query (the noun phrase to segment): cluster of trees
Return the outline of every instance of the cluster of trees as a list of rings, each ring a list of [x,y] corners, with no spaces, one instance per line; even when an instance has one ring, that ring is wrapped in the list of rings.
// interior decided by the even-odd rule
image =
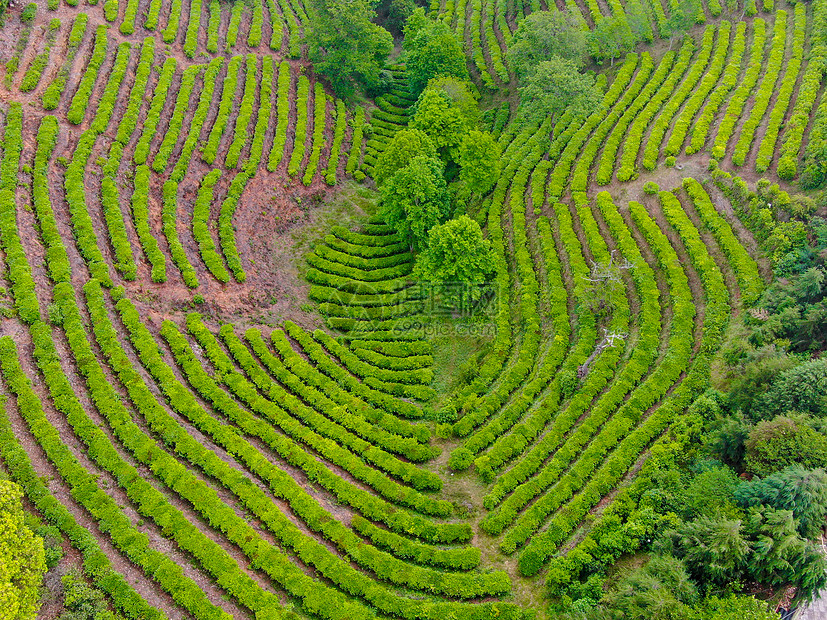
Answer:
[[[382,216],[418,255],[414,271],[415,277],[434,283],[458,282],[481,284],[493,273],[493,255],[478,223],[461,212],[467,202],[490,191],[500,173],[500,147],[489,133],[478,129],[480,122],[476,89],[469,80],[461,45],[445,24],[427,18],[422,9],[416,9],[406,21],[404,47],[410,89],[418,96],[407,128],[397,132],[375,167],[374,178],[380,190]]]
[[[508,48],[508,60],[520,83],[521,117],[526,122],[533,122],[550,117],[554,122],[565,109],[575,116],[586,116],[598,107],[601,94],[592,74],[584,73],[583,69],[589,59],[601,63],[607,60],[611,62],[629,52],[640,42],[652,42],[654,37],[649,20],[640,3],[631,3],[628,12],[624,15],[600,19],[592,31],[585,27],[581,15],[564,10],[537,11],[531,14],[521,21]],[[692,26],[703,12],[700,0],[681,0],[661,25],[661,36],[670,37],[670,46]]]

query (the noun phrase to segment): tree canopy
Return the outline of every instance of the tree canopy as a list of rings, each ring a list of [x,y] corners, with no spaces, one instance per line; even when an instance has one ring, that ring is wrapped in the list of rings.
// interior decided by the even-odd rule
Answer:
[[[584,116],[596,110],[601,100],[601,94],[591,75],[580,73],[574,64],[554,55],[550,60],[539,63],[537,67],[527,78],[524,85],[520,87],[520,114],[525,121],[537,121],[548,118],[554,123],[565,109],[577,116]]]
[[[420,96],[415,106],[416,111],[408,126],[426,134],[437,150],[446,160],[453,159],[453,152],[459,145],[469,128],[466,120],[461,111],[444,93],[437,89],[427,88]]]
[[[501,167],[501,150],[498,144],[488,132],[471,130],[464,137],[460,143],[456,162],[460,165],[460,180],[464,182],[470,192],[476,194],[484,194],[489,191],[497,180]]]
[[[405,24],[403,49],[406,53],[406,64],[409,83],[412,93],[417,94],[423,90],[431,79],[436,77],[451,76],[464,80],[468,78],[468,72],[462,44],[446,24],[428,18],[422,8],[417,8]]]
[[[398,130],[374,168],[374,179],[379,186],[401,169],[406,167],[416,156],[437,157],[436,149],[426,133],[417,129],[408,128]]]
[[[394,173],[380,188],[382,214],[387,224],[395,228],[401,237],[407,241],[414,250],[422,249],[427,244],[429,230],[449,217],[450,213],[450,201],[443,173],[444,166],[438,158],[418,155],[405,166]]]
[[[374,23],[375,12],[371,0],[309,0],[306,5],[311,24],[306,35],[309,57],[318,72],[328,78],[337,94],[343,97],[350,97],[360,85],[370,89],[376,88],[381,82],[381,76],[385,61],[393,46],[393,37],[388,31]]]
[[[567,11],[550,10],[534,12],[521,21],[509,45],[507,58],[518,77],[522,79],[536,69],[540,62],[550,60],[554,55],[570,62],[579,69],[584,65],[587,57],[587,36],[582,27],[582,18]]]
[[[432,228],[429,233],[427,248],[417,256],[414,271],[415,278],[435,283],[461,282],[467,284],[476,285],[484,283],[493,271],[494,265],[493,256],[489,241],[484,238],[478,223],[464,214],[457,218]]]
[[[18,485],[7,480],[0,480],[0,598],[3,608],[3,617],[12,620],[32,620],[36,618],[40,603],[39,589],[46,566],[43,539],[35,535],[33,531],[25,525],[23,508],[21,503],[22,493]]]

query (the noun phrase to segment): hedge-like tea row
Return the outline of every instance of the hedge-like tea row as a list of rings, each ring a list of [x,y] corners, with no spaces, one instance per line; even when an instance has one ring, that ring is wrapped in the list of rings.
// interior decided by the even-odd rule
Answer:
[[[239,200],[249,180],[256,174],[263,155],[264,142],[265,134],[270,122],[273,75],[273,60],[269,57],[263,57],[263,73],[260,112],[255,127],[249,156],[242,166],[242,170],[233,178],[226,196],[221,205],[218,222],[218,232],[220,244],[229,268],[237,282],[244,282],[246,277],[237,248],[235,237],[235,228],[232,222],[232,218],[238,205]]]
[[[799,73],[803,57],[806,34],[806,8],[804,4],[795,6],[795,22],[791,58],[785,61],[786,69],[779,89],[774,88],[775,103],[770,115],[764,135],[759,145],[755,168],[758,173],[766,171],[773,159],[776,151],[775,147],[780,129],[785,117],[798,81]],[[746,124],[744,129],[749,130]]]
[[[162,190],[162,229],[170,250],[171,259],[180,272],[185,285],[190,288],[196,288],[199,283],[196,272],[189,260],[178,234],[178,208],[177,197],[178,183],[169,179],[164,184]]]
[[[286,321],[283,326],[287,331],[300,345],[303,351],[314,364],[317,369],[363,400],[392,414],[408,418],[422,418],[422,410],[410,403],[393,398],[387,394],[376,391],[364,383],[360,383],[349,371],[332,360],[321,345],[292,322]],[[283,337],[283,333],[275,330],[271,335],[271,340],[284,359],[286,359],[283,351],[287,342]],[[291,366],[291,371],[296,367]]]
[[[306,136],[307,132],[310,85],[309,79],[304,75],[299,75],[298,80],[296,103],[297,119],[294,128],[294,135],[293,150],[288,165],[288,176],[297,176],[303,161],[306,149]]]
[[[221,283],[229,282],[230,277],[224,265],[224,261],[215,248],[215,244],[209,230],[209,224],[210,208],[213,198],[214,187],[221,175],[221,169],[216,169],[203,176],[193,208],[192,233],[194,238],[198,244],[201,257],[210,273]]]
[[[71,161],[67,167],[64,178],[64,192],[66,201],[69,207],[72,229],[78,249],[88,266],[91,276],[99,280],[106,286],[111,286],[112,282],[109,267],[100,249],[91,218],[86,205],[85,178],[85,172],[88,165],[92,149],[98,136],[98,132],[91,128],[80,136]],[[106,125],[101,116],[101,124]],[[97,116],[94,122],[97,124],[99,120]]]
[[[304,275],[305,279],[312,284],[333,288],[349,294],[374,295],[382,295],[397,292],[410,286],[410,280],[405,277],[374,282],[364,282],[345,277],[324,272],[311,267]]]
[[[121,34],[130,35],[134,33],[136,20],[137,20],[137,13],[139,4],[139,0],[128,0],[126,4],[123,20],[119,28]],[[117,18],[117,13],[114,17]]]
[[[253,7],[252,16],[247,41],[248,46],[255,48],[259,46],[262,38],[263,22],[263,5],[262,0],[253,0]]]
[[[144,165],[148,158],[151,142],[155,135],[160,118],[167,96],[172,93],[171,84],[176,71],[177,61],[170,56],[164,62],[152,100],[141,130],[141,134],[133,153],[133,162],[137,165]]]
[[[685,79],[673,94],[663,108],[662,112],[658,115],[653,124],[643,152],[642,165],[646,170],[653,170],[656,166],[663,140],[674,118],[687,98],[697,86],[706,70],[712,55],[715,32],[715,26],[707,26],[695,61],[689,69]]]
[[[284,22],[276,6],[275,0],[267,0],[267,8],[270,19],[271,33],[269,44],[270,49],[274,51],[281,50],[282,42],[284,35]]]
[[[179,27],[182,10],[182,0],[171,0],[170,9],[168,15],[168,22],[162,33],[162,38],[165,43],[172,43],[176,39]]]
[[[324,246],[318,245],[315,252],[307,255],[306,259],[309,264],[322,272],[365,283],[371,283],[403,278],[411,273],[413,264],[410,260],[391,267],[370,269],[361,269],[319,256],[316,252]]]
[[[726,148],[747,101],[756,85],[764,64],[764,57],[766,33],[766,22],[759,17],[752,21],[754,26],[752,49],[749,64],[739,85],[729,100],[724,117],[720,123],[718,129],[711,152],[712,156],[719,160],[723,159],[726,153]],[[779,30],[779,20],[777,16],[773,45],[779,36],[783,37],[784,33],[783,28]]]
[[[231,8],[231,13],[226,42],[226,50],[228,51],[236,46],[242,14],[247,4],[246,2],[235,2]]]
[[[45,50],[36,56],[29,65],[21,81],[20,90],[25,93],[33,91],[39,83],[50,58],[51,49],[54,43],[61,24],[60,20],[56,18],[51,20],[46,36]]]
[[[41,237],[46,249],[46,265],[49,276],[54,283],[71,281],[71,267],[52,207],[49,192],[51,185],[48,178],[49,160],[55,147],[58,133],[58,122],[54,116],[43,116],[37,135],[37,142],[32,177],[32,197],[35,214],[37,218]]]
[[[145,255],[151,266],[151,277],[154,282],[165,282],[167,278],[165,257],[159,247],[156,239],[152,234],[149,222],[148,200],[150,171],[147,165],[141,165],[136,168],[133,193],[131,199],[131,206],[133,219],[139,241]]]
[[[255,102],[257,69],[257,58],[255,54],[247,54],[245,60],[245,83],[238,113],[235,122],[233,139],[228,149],[225,162],[226,168],[239,168],[239,158],[242,150],[246,144],[250,134],[248,129],[253,112]],[[259,109],[263,113],[268,113],[269,109],[261,105]]]
[[[202,9],[202,0],[191,0],[188,23],[186,30],[183,48],[185,55],[189,58],[193,58],[197,50],[198,36],[200,28],[200,24]]]
[[[340,344],[328,334],[321,330],[315,330],[312,335],[313,339],[322,345],[332,355],[338,358],[350,371],[363,378],[372,377],[388,383],[420,384],[427,385],[433,380],[433,370],[429,368],[402,372],[381,369],[364,362],[360,359],[346,347]],[[299,341],[306,341],[306,337],[298,333],[298,326],[291,326],[290,331],[291,335]]]
[[[40,399],[32,389],[30,380],[19,365],[16,346],[10,336],[0,337],[0,366],[8,387],[16,396],[18,410],[37,441],[70,489],[72,496],[103,526],[115,546],[167,591],[178,594],[182,606],[199,619],[227,620],[231,617],[209,602],[200,588],[184,574],[180,566],[161,553],[151,548],[146,534],[139,532],[111,497],[100,488],[97,478],[87,471],[63,442],[58,431],[45,416]],[[133,619],[147,614],[153,618],[163,618],[162,612],[152,610],[131,588],[127,582],[113,571],[103,569],[115,583],[108,581],[104,591],[112,591],[114,600]],[[109,567],[108,559],[98,557],[100,550],[91,533],[79,526],[69,512],[50,495],[39,495],[35,503],[40,503],[47,497],[53,501],[45,502],[48,512],[67,530],[76,534],[70,539],[77,540],[104,567]],[[4,459],[12,462],[12,474],[20,468],[31,481],[28,489],[48,493],[44,483],[36,484],[37,477],[25,452],[20,449],[4,410],[0,426],[9,443],[3,442]],[[62,383],[62,397],[54,403],[77,402],[62,370],[45,373],[46,369],[55,363],[54,354],[47,365],[41,362],[48,385],[53,388],[56,382]],[[39,322],[40,329],[32,331],[39,360],[52,335],[47,327]],[[100,430],[93,426],[82,439],[92,442],[91,435]],[[80,405],[72,409],[88,421]],[[134,478],[149,487],[135,471]],[[101,446],[108,446],[108,439],[101,443],[97,434]],[[17,446],[19,453],[6,447]]]
[[[728,222],[718,212],[702,185],[693,178],[685,178],[682,185],[690,197],[701,220],[712,232],[716,240],[723,250],[736,275],[743,303],[748,306],[757,301],[764,287],[764,283],[760,277],[756,263],[739,241]]]
[[[413,461],[419,462],[429,460],[435,456],[435,450],[421,444],[413,438],[396,435],[373,425],[363,415],[352,415],[341,402],[336,402],[311,385],[304,383],[299,377],[288,370],[275,356],[268,353],[259,363],[237,336],[229,324],[221,327],[220,334],[233,357],[258,388],[272,401],[289,404],[292,411],[294,407],[304,415],[317,419],[315,414],[305,410],[295,402],[295,397],[285,392],[284,387],[337,424],[373,444],[392,452],[400,454]],[[268,369],[284,388],[273,382],[261,366],[265,362]],[[312,424],[313,428],[321,431],[327,427],[331,428],[327,422],[320,421],[318,425]],[[360,446],[362,451],[369,449],[354,440],[349,441],[355,446]],[[441,482],[433,481],[440,486]]]
[[[520,556],[518,568],[525,577],[536,574],[592,507],[615,486],[639,457],[640,452],[707,386],[711,359],[720,344],[729,318],[728,295],[721,273],[702,241],[698,232],[684,212],[679,201],[670,193],[660,192],[661,204],[669,222],[677,229],[683,240],[694,266],[701,277],[707,296],[701,349],[685,379],[656,411],[646,419],[644,423],[622,441],[609,459],[592,477],[579,494],[553,518],[548,529],[533,539]]]
[[[45,521],[57,527],[83,558],[84,574],[102,591],[111,597],[116,609],[132,620],[163,620],[167,617],[163,612],[152,607],[136,592],[124,576],[112,568],[110,560],[88,529],[80,525],[72,514],[51,493],[32,465],[27,453],[20,444],[13,431],[4,407],[0,404],[0,456],[12,480],[19,484],[26,496]]]
[[[150,0],[150,3],[147,12],[144,28],[150,31],[154,31],[157,27],[162,3],[161,0]]]
[[[399,356],[391,356],[385,355],[376,351],[368,350],[357,347],[351,344],[351,348],[357,356],[367,363],[373,366],[390,370],[409,370],[429,367],[433,365],[433,359],[432,355],[411,355],[403,357]]]
[[[209,9],[209,15],[207,31],[207,40],[206,47],[208,52],[215,54],[218,52],[218,41],[221,12],[220,4],[219,0],[210,0]]]
[[[780,179],[791,180],[798,174],[798,162],[804,135],[809,123],[812,110],[819,92],[820,84],[825,71],[827,71],[827,42],[822,31],[827,20],[827,4],[822,0],[815,0],[814,5],[813,27],[814,32],[822,32],[820,36],[814,36],[806,71],[803,76],[794,108],[789,120],[785,124],[785,134],[781,144],[777,172]],[[818,128],[818,113],[814,123],[814,130],[810,132],[808,144],[822,143],[821,134]]]
[[[42,93],[41,97],[41,101],[45,110],[54,110],[58,105],[66,85],[72,65],[80,45],[85,35],[88,22],[88,15],[85,13],[79,13],[75,18],[68,37],[65,62],[53,80]]]
[[[109,154],[109,158],[103,168],[103,176],[101,180],[101,204],[107,228],[115,254],[116,262],[114,266],[123,276],[125,280],[132,281],[137,277],[137,268],[133,256],[132,248],[127,236],[123,213],[120,207],[120,194],[116,180],[117,171],[123,154],[123,148],[120,143],[114,141]]]
[[[743,42],[746,22],[739,22],[737,26],[736,41],[730,46],[731,22],[724,20],[719,24],[717,43],[711,60],[709,69],[704,75],[678,116],[664,150],[665,156],[675,156],[679,154],[691,124],[699,110],[709,100],[709,94],[718,82],[726,66],[740,66],[735,61],[734,56],[738,54],[738,49],[743,49]],[[732,49],[728,63],[726,57]],[[740,45],[737,43],[740,36]]]
[[[67,115],[67,120],[75,125],[79,124],[85,116],[86,110],[91,97],[92,90],[97,79],[101,66],[106,58],[108,42],[106,33],[107,27],[100,24],[96,30],[93,50],[76,92],[72,99]],[[129,43],[121,43],[126,45],[128,49]]]
[[[215,404],[226,415],[230,416],[243,431],[260,437],[290,463],[306,471],[310,478],[336,495],[342,502],[352,506],[368,518],[386,523],[391,529],[437,543],[447,543],[470,540],[471,528],[464,524],[438,524],[412,513],[392,506],[382,499],[347,482],[333,473],[290,439],[276,432],[269,426],[238,407],[231,399],[219,396],[222,392],[213,389],[210,394],[217,399]],[[144,365],[168,396],[170,405],[218,443],[225,447],[229,436],[236,442],[242,439],[237,431],[227,431],[230,427],[220,424],[199,405],[192,395],[174,376],[172,371],[161,358],[158,346],[139,318],[134,306],[123,297],[116,306]],[[244,458],[249,467],[259,463],[262,459]],[[450,503],[444,501],[436,504],[444,506],[443,511],[452,512]],[[203,378],[210,384],[211,378],[198,374]],[[238,454],[239,447],[229,451]]]
[[[692,154],[698,152],[703,148],[709,135],[710,127],[720,108],[732,90],[736,87],[741,70],[741,65],[746,47],[746,22],[738,22],[729,60],[726,64],[720,81],[713,91],[703,98],[705,105],[692,130],[689,143],[686,148],[686,154]],[[699,98],[698,92],[690,98],[690,103]]]
[[[276,128],[273,145],[270,152],[267,167],[268,171],[272,172],[276,170],[284,156],[287,137],[287,126],[289,122],[291,74],[290,66],[286,61],[282,61],[279,66],[278,71],[277,96],[276,102],[277,108]]]
[[[414,438],[420,443],[427,443],[430,436],[428,429],[422,425],[414,425],[397,417],[398,411],[392,405],[400,402],[404,409],[409,408],[418,413],[418,409],[404,401],[396,401],[384,394],[378,393],[379,398],[372,398],[371,390],[348,373],[328,360],[328,365],[317,365],[328,372],[323,373],[293,350],[282,331],[276,330],[271,334],[271,339],[282,359],[270,353],[259,331],[251,328],[245,333],[245,337],[256,357],[267,369],[272,376],[281,379],[285,374],[286,370],[307,385],[315,388],[339,405],[343,406],[352,413],[393,434],[408,438]],[[221,335],[229,345],[229,334],[222,330]],[[331,368],[343,371],[337,375]]]
[[[38,302],[35,292],[35,284],[32,277],[27,257],[21,242],[16,222],[16,214],[17,208],[14,193],[4,187],[0,192],[0,243],[5,254],[5,260],[8,270],[8,275],[14,300],[15,307],[21,320],[30,324],[40,319],[40,311]],[[3,168],[8,165],[4,156]],[[10,131],[8,122],[5,131]]]
[[[183,181],[204,125],[210,108],[218,74],[223,64],[223,58],[219,57],[212,60],[208,65],[204,74],[203,83],[198,105],[192,119],[187,137],[182,147],[180,156],[174,167],[169,179],[179,184]]]
[[[398,246],[401,242],[395,228],[382,224],[371,224],[369,223],[362,226],[362,232],[355,232],[343,226],[332,226],[330,229],[330,234],[354,246],[384,247],[389,245]]]
[[[685,37],[676,61],[670,73],[628,129],[625,134],[617,175],[618,181],[628,181],[637,178],[637,159],[644,136],[651,125],[654,118],[660,111],[663,104],[672,94],[690,65],[695,48],[694,38],[690,37]]]
[[[328,246],[319,244],[315,250],[316,254],[322,258],[330,261],[366,272],[375,271],[379,271],[398,266],[413,261],[413,255],[408,251],[385,256],[364,257],[343,252]]]
[[[233,56],[227,66],[227,72],[223,84],[222,94],[217,114],[214,123],[207,140],[202,149],[202,159],[212,165],[216,158],[219,144],[228,123],[230,113],[236,94],[239,71],[243,56]]]
[[[643,52],[638,67],[637,75],[621,99],[605,116],[581,151],[580,157],[574,169],[571,180],[571,190],[579,192],[587,191],[590,170],[599,150],[603,146],[610,131],[622,118],[629,110],[635,108],[635,104],[640,98],[643,89],[651,83],[654,69],[654,64],[649,53]]]
[[[384,245],[376,245],[377,237],[353,233],[341,226],[332,226],[330,234],[325,235],[324,242],[331,248],[339,252],[368,259],[388,256],[408,252],[408,244],[388,235],[378,237],[378,241]],[[367,238],[367,243],[363,242]]]
[[[548,192],[550,201],[557,201],[562,197],[572,166],[579,155],[590,134],[600,123],[618,101],[621,95],[630,84],[638,63],[638,54],[628,54],[614,81],[604,96],[600,108],[586,119],[571,138],[562,152],[550,176]]]
[[[343,291],[337,288],[323,285],[313,284],[308,291],[308,297],[314,301],[347,307],[354,307],[353,311],[359,314],[359,307],[392,306],[402,304],[407,301],[419,299],[423,296],[418,287],[406,287],[384,294],[372,291],[362,294]]]
[[[596,181],[598,185],[608,185],[612,179],[614,167],[617,160],[617,152],[627,132],[629,124],[633,121],[644,106],[650,102],[655,94],[659,89],[664,80],[672,71],[676,52],[668,51],[664,56],[652,77],[631,104],[627,107],[604,143],[603,149],[596,175]]]
[[[119,121],[116,139],[124,147],[133,134],[137,126],[140,109],[145,100],[148,78],[154,62],[155,42],[154,37],[146,37],[143,42],[138,65],[135,72],[135,79],[132,86],[127,107]]]
[[[310,185],[317,170],[322,149],[324,145],[324,132],[326,124],[326,108],[327,96],[320,81],[316,81],[314,88],[314,110],[313,121],[314,127],[312,139],[312,148],[302,181],[305,186]]]
[[[607,193],[601,191],[596,202],[624,256],[637,266],[631,272],[641,301],[640,336],[630,359],[608,390],[545,465],[539,475],[517,488],[492,517],[495,532],[502,529],[531,498],[551,487],[542,497],[523,513],[501,543],[501,550],[511,553],[543,524],[548,515],[561,505],[600,462],[608,451],[638,422],[647,408],[661,397],[686,367],[692,351],[694,306],[690,297],[682,315],[676,317],[669,346],[670,359],[659,367],[635,390],[638,384],[657,357],[661,324],[661,308],[658,300],[659,294],[653,271],[644,260],[623,219]],[[561,478],[563,472],[573,463],[572,470]],[[631,392],[630,399],[622,401]]]
[[[190,109],[190,99],[196,79],[201,71],[202,65],[190,65],[184,70],[180,88],[177,95],[175,106],[163,139],[153,160],[152,167],[155,172],[163,172],[167,166],[170,157],[180,135],[186,112]]]
[[[301,33],[296,15],[294,14],[292,3],[288,0],[277,0],[282,16],[286,22],[286,29],[288,32],[288,50],[291,58],[296,59],[300,58],[301,52]]]
[[[547,142],[548,124],[544,122],[525,144],[523,151],[518,157],[519,167],[506,177],[511,183],[509,203],[514,241],[514,257],[517,269],[517,281],[520,292],[520,312],[523,335],[515,361],[495,388],[473,403],[463,407],[465,414],[452,426],[452,432],[459,436],[467,436],[471,431],[493,415],[501,408],[512,392],[524,382],[535,365],[541,337],[540,317],[537,309],[539,287],[531,254],[528,249],[528,240],[526,231],[524,195],[530,173],[541,159]],[[492,205],[499,205],[501,198],[498,191],[492,197]],[[466,442],[465,450],[470,444],[480,449],[488,442],[477,443]],[[546,382],[552,374],[541,373]],[[458,457],[454,456],[455,465]]]
[[[526,448],[546,427],[555,414],[561,397],[558,374],[552,382],[547,394],[532,411],[507,433],[503,433],[499,424],[486,426],[484,433],[478,433],[471,441],[493,443],[486,453],[476,458],[474,464],[480,476],[486,480],[493,480],[496,473],[509,461],[522,453]],[[550,310],[554,324],[555,351],[558,356],[567,350],[571,341],[571,327],[566,306],[568,295],[562,279],[562,267],[548,221],[545,217],[538,219],[537,224],[542,246],[548,284]],[[566,240],[564,251],[575,280],[574,298],[582,292],[585,277],[589,275],[579,242],[571,226],[571,215],[565,206],[558,203],[554,209],[560,212],[558,223],[561,238]],[[594,347],[596,333],[594,314],[582,313],[578,316],[577,333],[577,349],[569,354],[563,369],[572,373]],[[525,398],[517,398],[509,408],[522,409],[534,405],[531,396],[535,393],[540,382],[534,379],[524,387]],[[466,443],[465,447],[473,453],[478,452],[477,446]],[[488,502],[485,508],[492,509],[494,502]],[[509,422],[509,415],[499,416]],[[542,179],[548,174],[545,169]],[[552,363],[560,364],[556,359]]]

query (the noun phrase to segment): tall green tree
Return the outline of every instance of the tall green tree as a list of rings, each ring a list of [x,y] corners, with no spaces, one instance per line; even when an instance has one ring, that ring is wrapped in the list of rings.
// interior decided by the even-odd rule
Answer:
[[[415,105],[416,111],[409,123],[409,127],[422,132],[426,134],[444,160],[452,160],[456,157],[454,151],[458,147],[469,128],[467,120],[462,112],[444,92],[431,88],[426,88],[420,95]]]
[[[426,133],[417,129],[407,128],[397,131],[374,168],[374,179],[379,187],[383,184],[398,171],[407,166],[415,157],[421,156],[437,158],[436,148]]]
[[[499,145],[493,138],[490,133],[471,129],[465,136],[459,146],[457,160],[460,167],[460,179],[472,194],[480,195],[488,192],[496,182],[501,169],[501,150]]]
[[[403,46],[405,53],[407,72],[411,92],[418,94],[423,90],[431,79],[437,77],[451,76],[464,80],[469,79],[465,54],[460,41],[443,22],[430,19],[425,14],[424,9],[417,8],[406,23],[404,32],[405,36]]]
[[[615,59],[632,50],[637,41],[634,33],[625,17],[620,16],[601,19],[592,31],[590,36],[591,54],[597,61],[610,60],[612,66]]]
[[[380,86],[384,63],[393,46],[393,37],[388,31],[374,23],[375,13],[371,0],[307,0],[306,5],[310,23],[306,38],[310,58],[318,72],[328,78],[337,94],[342,97],[351,97],[359,85],[371,89]]]
[[[407,241],[413,250],[417,251],[426,246],[429,232],[433,227],[447,219],[450,214],[450,201],[446,183],[443,174],[444,166],[440,160],[433,157],[417,156],[412,159],[408,165],[394,173],[380,188],[381,200],[381,212],[387,224],[395,228],[401,237]]]
[[[743,534],[740,520],[703,516],[691,522],[684,524],[678,531],[678,548],[690,571],[700,582],[714,584],[721,586],[738,579],[750,551],[750,546]]]
[[[529,74],[543,61],[549,60],[553,55],[569,61],[578,68],[582,68],[588,56],[588,48],[587,31],[583,29],[582,17],[566,11],[551,10],[534,12],[521,21],[508,47],[507,58],[518,77],[523,78]]]
[[[791,465],[798,464],[810,469],[827,467],[827,436],[811,427],[807,420],[799,416],[778,416],[772,420],[759,422],[751,431],[745,445],[746,449],[745,469],[748,473],[764,477],[781,470]]]
[[[0,480],[0,600],[2,604],[2,617],[11,620],[34,620],[37,616],[40,605],[40,595],[39,590],[46,567],[43,539],[37,536],[24,522],[24,511],[21,503],[22,493],[18,485],[8,480]]]
[[[790,510],[798,523],[798,529],[802,536],[811,539],[816,539],[824,528],[827,515],[827,473],[822,469],[808,470],[798,465],[794,465],[764,478],[741,483],[735,490],[735,498],[745,507],[764,505],[780,510]]]
[[[569,110],[576,116],[585,116],[595,111],[600,106],[601,94],[591,75],[580,73],[575,65],[554,55],[550,60],[541,62],[525,81],[524,85],[520,87],[520,117],[527,122],[535,122],[548,118],[553,124],[565,110]]]
[[[489,241],[484,238],[478,223],[465,215],[434,227],[429,231],[427,247],[417,257],[414,268],[414,278],[435,284],[459,283],[475,286],[485,283],[494,270],[494,258]],[[461,304],[465,301],[466,295],[462,290],[452,289],[453,302]]]

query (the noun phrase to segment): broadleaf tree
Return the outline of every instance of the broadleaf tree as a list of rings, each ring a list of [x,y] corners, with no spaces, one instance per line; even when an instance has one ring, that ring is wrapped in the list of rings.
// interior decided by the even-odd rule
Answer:
[[[588,43],[586,31],[582,28],[582,18],[567,11],[552,10],[533,12],[521,21],[513,36],[508,48],[507,57],[510,65],[521,79],[532,72],[539,63],[555,56],[571,61],[577,68],[583,68],[588,54]]]
[[[450,302],[460,305],[466,301],[468,294],[473,295],[474,287],[484,284],[494,271],[494,258],[489,241],[485,239],[478,223],[464,214],[456,218],[434,227],[429,231],[427,246],[416,258],[413,274],[419,280],[436,286],[458,283],[468,286],[456,287],[452,286],[448,289]]]
[[[408,165],[395,172],[380,188],[381,200],[381,213],[388,225],[394,227],[402,238],[406,240],[414,251],[420,250],[427,244],[428,234],[431,228],[446,220],[450,214],[450,200],[445,179],[443,175],[444,165],[439,159],[420,155],[413,158]]]
[[[351,97],[359,86],[374,89],[380,85],[385,61],[393,48],[393,37],[389,32],[372,21],[376,15],[371,0],[309,0],[306,4],[310,24],[306,36],[309,58],[318,72],[328,78],[337,94],[342,97]]]
[[[433,77],[451,76],[464,80],[469,78],[465,55],[461,42],[445,23],[428,18],[422,8],[417,8],[405,24],[403,48],[406,54],[405,58],[409,85],[412,93],[419,94]]]
[[[568,110],[576,116],[585,116],[595,111],[601,103],[601,93],[591,75],[581,73],[574,64],[554,55],[550,60],[541,62],[526,80],[524,85],[520,88],[520,115],[525,122],[539,121],[548,118],[553,125],[563,111]]]

